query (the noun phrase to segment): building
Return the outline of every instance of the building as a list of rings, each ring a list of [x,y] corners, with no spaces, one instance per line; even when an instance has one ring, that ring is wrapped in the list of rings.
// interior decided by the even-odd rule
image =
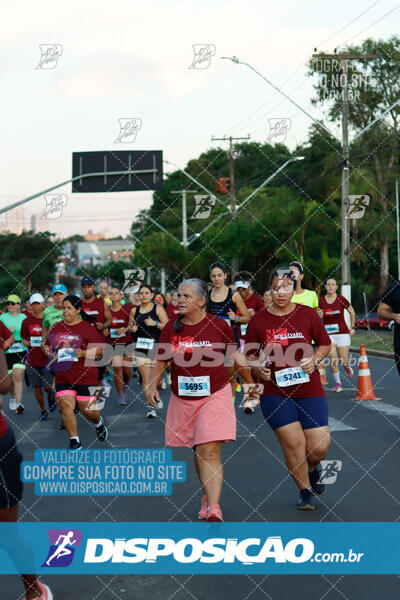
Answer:
[[[27,222],[25,210],[23,206],[13,208],[5,213],[2,221],[0,221],[0,232],[8,232],[17,234],[21,234],[25,230],[27,229]]]
[[[35,233],[50,231],[47,216],[43,216],[43,213],[36,213],[31,215],[30,220],[30,229]]]
[[[81,265],[87,267],[104,265],[112,261],[116,261],[120,260],[129,263],[131,260],[134,248],[134,243],[130,240],[102,240],[95,242],[71,242],[63,246],[65,256],[77,266]]]

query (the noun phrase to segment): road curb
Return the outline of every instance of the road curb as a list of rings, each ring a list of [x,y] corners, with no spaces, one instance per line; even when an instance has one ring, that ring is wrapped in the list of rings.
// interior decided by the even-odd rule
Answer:
[[[382,351],[370,349],[367,348],[367,354],[370,356],[380,357],[394,359],[394,352]],[[359,353],[361,348],[357,347],[350,346],[350,351],[353,352]]]

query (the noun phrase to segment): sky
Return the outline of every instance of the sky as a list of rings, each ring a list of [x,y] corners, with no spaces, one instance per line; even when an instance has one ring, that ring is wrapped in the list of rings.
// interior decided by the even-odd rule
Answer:
[[[211,142],[212,137],[251,135],[251,140],[265,142],[270,134],[269,119],[285,119],[288,129],[285,142],[291,149],[306,139],[311,120],[249,68],[220,58],[236,56],[250,64],[317,119],[323,117],[311,103],[312,81],[306,77],[306,65],[314,50],[330,52],[346,43],[359,44],[367,37],[387,38],[400,30],[400,3],[396,0],[341,0],[331,3],[314,0],[277,2],[273,0],[224,1],[116,0],[111,4],[102,0],[67,3],[61,0],[35,2],[24,1],[4,4],[0,26],[2,145],[0,208],[71,178],[72,152],[103,150],[163,150],[164,159],[180,167],[218,142]],[[108,235],[126,235],[136,214],[151,205],[151,192],[136,192],[97,194],[72,194],[70,183],[57,191],[67,196],[67,203],[60,217],[51,221],[51,230],[63,236],[107,229]],[[120,118],[141,119],[135,140],[122,144],[117,142]],[[206,68],[192,68],[195,44],[209,44],[216,50]],[[53,69],[39,68],[42,44],[57,44],[61,53]],[[42,196],[25,204],[27,214],[44,212],[46,199]],[[165,171],[175,168],[165,164]]]

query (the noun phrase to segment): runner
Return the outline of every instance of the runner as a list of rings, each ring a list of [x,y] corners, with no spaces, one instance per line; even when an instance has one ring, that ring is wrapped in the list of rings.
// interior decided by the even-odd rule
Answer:
[[[354,335],[355,312],[349,301],[344,297],[337,293],[338,286],[335,278],[329,278],[325,285],[327,293],[319,298],[319,306],[323,313],[323,321],[327,332],[331,341],[331,347],[329,355],[330,365],[335,382],[333,392],[341,392],[343,388],[341,383],[339,365],[340,363],[344,368],[346,377],[351,379],[353,376],[353,370],[349,365],[349,360],[350,336]],[[346,324],[344,314],[345,309],[349,312],[351,321],[350,332]]]
[[[266,308],[270,306],[271,302],[271,297],[270,290],[266,290],[263,295],[263,301],[264,305]]]
[[[26,369],[28,376],[30,386],[34,388],[35,397],[41,410],[41,414],[39,420],[43,421],[48,419],[48,412],[45,405],[43,391],[43,387],[47,394],[49,411],[54,411],[56,408],[56,403],[54,399],[52,390],[53,376],[46,367],[48,359],[42,348],[42,328],[44,299],[41,294],[35,293],[30,298],[31,313],[27,317],[22,323],[21,334],[23,343],[28,349],[28,354],[26,362]]]
[[[400,281],[395,281],[388,286],[383,295],[380,302],[377,313],[379,318],[389,321],[394,320],[394,335],[393,342],[394,346],[395,362],[399,374],[400,376]]]
[[[293,261],[289,266],[294,273],[296,277],[296,286],[295,293],[292,300],[294,303],[308,306],[315,309],[318,313],[321,319],[323,315],[322,310],[319,310],[318,297],[315,291],[310,290],[302,288],[302,283],[304,279],[304,269],[302,264],[297,261]]]
[[[301,510],[311,510],[315,508],[314,492],[321,494],[326,487],[318,482],[321,472],[320,461],[324,459],[329,449],[328,406],[316,366],[328,354],[330,347],[330,339],[319,316],[311,308],[293,303],[295,276],[290,268],[283,267],[272,272],[270,282],[272,303],[270,307],[257,313],[249,323],[246,335],[246,354],[254,355],[257,351],[249,345],[255,344],[260,354],[256,368],[260,376],[265,381],[261,404],[262,411],[283,449],[287,466],[300,492],[297,506]],[[317,347],[313,354],[312,340],[315,340]]]
[[[153,300],[155,304],[161,306],[166,310],[167,306],[167,303],[165,298],[163,294],[159,292],[155,292],[154,295],[154,300]]]
[[[81,450],[82,446],[78,433],[76,417],[74,413],[75,404],[78,405],[79,412],[95,425],[98,441],[105,441],[108,437],[108,431],[100,415],[100,411],[89,407],[88,403],[96,403],[96,391],[98,383],[98,370],[93,359],[101,356],[103,341],[98,331],[91,323],[92,318],[83,311],[80,298],[70,294],[63,299],[63,320],[56,323],[51,329],[48,335],[48,345],[46,345],[46,352],[49,356],[52,348],[55,352],[54,357],[56,365],[55,373],[56,395],[57,401],[62,417],[64,425],[70,438],[69,449],[73,451]]]
[[[20,476],[20,468],[22,457],[17,448],[14,432],[8,423],[2,411],[2,402],[0,397],[0,522],[17,522],[18,516],[18,504],[22,498],[23,486]],[[47,585],[38,580],[35,574],[22,574],[21,578],[26,592],[25,600],[53,600],[53,594]],[[9,378],[7,374],[7,366],[3,350],[0,347],[0,394],[6,395],[9,390]],[[23,539],[12,539],[15,550],[15,557],[10,553],[10,557],[18,567],[18,560],[22,554],[26,556],[30,551]],[[12,540],[1,540],[5,543]]]
[[[42,341],[43,347],[46,342],[47,333],[55,323],[61,321],[63,318],[63,308],[62,303],[64,298],[67,294],[67,288],[62,284],[57,284],[52,288],[52,292],[54,303],[46,308],[43,313],[42,334],[43,339]]]
[[[45,304],[45,308],[49,307],[50,306],[54,305],[54,300],[53,296],[50,296],[46,299]]]
[[[110,327],[111,321],[111,316],[108,304],[101,298],[96,298],[95,293],[96,285],[94,279],[88,276],[84,276],[80,282],[83,297],[81,301],[83,311],[92,318],[91,320],[96,328],[100,333],[103,342],[106,341],[103,332],[104,328]],[[107,366],[98,367],[98,377],[99,385],[101,385],[103,381]]]
[[[223,483],[223,473],[220,454],[222,443],[236,440],[236,419],[230,383],[224,363],[225,355],[231,360],[236,354],[237,348],[233,331],[229,325],[215,316],[204,312],[207,300],[207,284],[199,279],[189,279],[182,282],[179,288],[179,316],[175,321],[169,320],[161,334],[156,366],[152,372],[149,405],[155,408],[158,398],[157,384],[168,362],[171,361],[172,375],[172,385],[165,430],[165,443],[169,446],[180,446],[193,448],[195,468],[204,492],[198,519],[222,522],[223,518],[219,502]]]
[[[135,355],[137,365],[141,376],[144,395],[147,403],[149,399],[149,391],[151,367],[154,366],[154,360],[161,331],[168,321],[168,318],[162,306],[158,306],[152,302],[152,291],[150,286],[142,283],[139,292],[141,303],[139,307],[134,307],[131,312],[129,324],[129,331],[133,332],[136,336]],[[146,414],[146,418],[154,418],[158,415],[151,405]],[[156,408],[160,410],[164,407],[160,399]]]
[[[171,300],[170,304],[167,304],[166,312],[169,319],[176,319],[179,313],[178,308],[178,293],[175,289],[171,294]]]
[[[118,402],[120,406],[127,405],[126,398],[126,393],[128,389],[128,385],[130,378],[132,353],[126,349],[132,342],[128,327],[129,323],[130,313],[133,307],[130,305],[121,306],[122,294],[118,288],[111,288],[111,294],[112,305],[109,308],[111,312],[111,321],[110,328],[104,329],[107,343],[112,345],[114,351],[112,362],[114,373],[114,383],[119,396]]]
[[[20,298],[15,294],[10,294],[7,299],[7,311],[0,316],[0,320],[13,335],[15,341],[5,351],[7,365],[10,378],[10,401],[9,406],[10,410],[15,410],[16,414],[21,414],[25,411],[22,403],[23,389],[23,380],[25,368],[26,348],[22,343],[21,332],[22,323],[26,318],[25,314],[20,313]]]
[[[213,288],[208,292],[207,299],[207,312],[216,316],[226,321],[228,325],[233,326],[236,341],[238,346],[240,346],[240,340],[238,327],[249,322],[250,316],[243,300],[239,293],[226,285],[227,273],[226,266],[220,262],[215,262],[209,266],[209,273]],[[231,382],[233,398],[235,396],[237,383],[235,370],[229,367],[228,374]]]
[[[104,280],[100,282],[99,287],[99,293],[97,296],[98,299],[102,299],[108,306],[110,306],[112,301],[109,292],[109,284]]]

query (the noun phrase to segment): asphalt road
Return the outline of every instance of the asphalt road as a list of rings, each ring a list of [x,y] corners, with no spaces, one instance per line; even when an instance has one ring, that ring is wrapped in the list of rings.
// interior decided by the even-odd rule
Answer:
[[[273,434],[263,420],[260,410],[252,415],[246,415],[237,406],[238,428],[237,442],[225,445],[223,449],[225,481],[221,503],[226,521],[301,521],[312,522],[363,521],[398,521],[400,517],[400,481],[398,473],[400,415],[399,377],[391,359],[369,358],[376,395],[382,397],[382,402],[364,403],[353,402],[357,380],[344,382],[344,390],[339,394],[331,393],[332,377],[328,374],[331,385],[326,388],[330,409],[332,443],[328,458],[343,463],[336,482],[329,486],[313,512],[301,512],[296,509],[297,491],[284,466],[282,454]],[[114,600],[151,598],[166,600],[215,598],[232,600],[247,599],[311,600],[400,598],[400,578],[395,576],[290,576],[262,575],[210,576],[193,575],[71,576],[46,576],[56,600],[77,597],[81,600]],[[20,505],[20,519],[26,521],[188,521],[195,520],[201,499],[201,492],[192,465],[191,450],[174,448],[173,459],[187,461],[188,472],[187,483],[175,484],[171,497],[35,497],[32,483],[25,484],[23,500]],[[144,401],[137,379],[131,380],[127,407],[118,408],[114,392],[102,413],[111,430],[106,446],[110,448],[164,448],[164,409],[156,420],[146,419]],[[20,450],[26,460],[32,460],[35,448],[67,448],[67,432],[56,429],[61,419],[55,412],[47,422],[37,422],[38,410],[31,389],[24,394],[25,414],[19,415],[11,414],[5,398],[5,412],[14,428]],[[0,576],[0,600],[20,600],[24,594],[21,583],[17,576]],[[106,447],[94,440],[94,432],[84,420],[79,421],[79,430],[84,447],[101,448]],[[169,394],[167,390],[161,393],[166,405]]]

